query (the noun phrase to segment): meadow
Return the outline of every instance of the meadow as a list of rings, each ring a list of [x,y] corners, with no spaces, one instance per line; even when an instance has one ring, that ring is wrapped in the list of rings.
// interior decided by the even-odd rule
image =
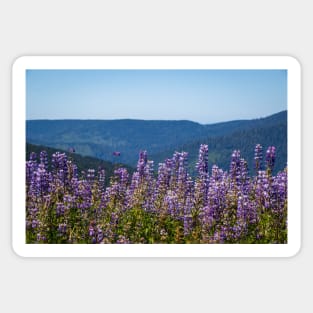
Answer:
[[[230,156],[229,169],[226,171],[213,164],[209,169],[209,146],[201,143],[194,175],[188,172],[188,152],[174,152],[172,157],[159,164],[156,171],[153,161],[148,158],[147,151],[140,151],[136,171],[131,175],[125,167],[116,168],[106,184],[106,173],[104,169],[91,169],[81,172],[67,153],[55,152],[49,160],[46,150],[38,155],[31,153],[26,163],[26,243],[51,244],[181,244],[282,244],[287,243],[287,168],[274,174],[276,155],[276,147],[270,146],[264,151],[261,145],[256,145],[254,152],[254,167],[249,170],[247,161],[241,157],[240,150],[235,150]]]

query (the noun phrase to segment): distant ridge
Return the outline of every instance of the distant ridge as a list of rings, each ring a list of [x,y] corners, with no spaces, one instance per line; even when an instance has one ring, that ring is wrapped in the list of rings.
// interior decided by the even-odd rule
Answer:
[[[192,121],[138,120],[128,119],[106,120],[32,120],[26,121],[26,136],[29,143],[66,150],[71,146],[75,147],[77,153],[86,156],[92,156],[102,160],[113,161],[112,154],[115,150],[120,152],[119,161],[134,167],[138,159],[139,150],[146,150],[156,164],[171,156],[175,150],[183,150],[189,153],[189,161],[192,167],[195,162],[200,143],[208,143],[209,149],[210,161],[216,163],[224,169],[228,169],[231,151],[233,149],[239,149],[244,157],[249,159],[249,166],[253,167],[253,156],[255,144],[259,143],[263,145],[265,151],[268,145],[276,146],[278,154],[276,168],[281,169],[287,164],[287,111],[282,111],[275,114],[257,119],[247,120],[239,120],[203,125]]]

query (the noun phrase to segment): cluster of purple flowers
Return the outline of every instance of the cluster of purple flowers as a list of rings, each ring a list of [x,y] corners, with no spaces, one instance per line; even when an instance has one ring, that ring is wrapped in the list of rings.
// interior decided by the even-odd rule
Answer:
[[[263,168],[263,149],[261,145],[255,146],[255,176],[249,176],[247,163],[241,156],[238,150],[234,151],[231,158],[229,171],[224,171],[214,164],[209,171],[208,154],[208,145],[200,145],[198,161],[196,165],[197,175],[193,178],[188,172],[188,152],[175,152],[172,157],[159,164],[155,174],[153,161],[149,160],[146,150],[140,152],[136,171],[131,176],[125,168],[117,168],[107,187],[104,183],[105,174],[103,169],[96,171],[92,169],[79,175],[76,165],[63,153],[56,153],[52,155],[50,168],[47,152],[41,152],[39,158],[32,152],[26,164],[26,243],[287,243],[287,168],[276,175],[272,175],[276,154],[275,147],[270,147],[266,150],[265,167]]]

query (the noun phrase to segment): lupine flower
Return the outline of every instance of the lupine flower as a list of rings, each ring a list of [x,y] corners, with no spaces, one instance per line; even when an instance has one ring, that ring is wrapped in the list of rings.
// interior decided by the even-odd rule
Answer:
[[[171,159],[167,159],[164,163],[160,163],[159,166],[158,171],[158,175],[154,191],[153,197],[153,201],[155,208],[158,208],[163,201],[163,200],[168,189],[169,189],[171,177],[172,167],[172,161]]]
[[[177,194],[173,191],[168,191],[165,197],[164,201],[164,205],[167,209],[168,214],[174,217],[175,217],[178,211],[178,199]]]
[[[283,217],[285,205],[287,204],[287,171],[282,171],[284,172],[279,172],[276,177],[274,177],[272,184],[271,196],[270,200],[273,211],[276,215],[277,216],[282,218]]]
[[[145,192],[144,198],[145,196],[145,200],[143,205],[146,211],[153,211],[153,200],[152,202],[154,191],[155,185],[155,181],[153,176],[154,174],[153,170],[154,164],[155,163],[151,160],[148,160],[145,169],[145,179],[146,183]]]
[[[93,169],[88,169],[87,174],[87,181],[92,184],[94,182],[95,176],[95,170]]]
[[[98,173],[98,178],[99,188],[99,192],[103,192],[105,188],[105,170],[101,168],[99,168]]]
[[[137,165],[137,172],[139,173],[139,177],[142,178],[144,177],[146,164],[147,164],[147,151],[140,151],[139,158]]]
[[[270,183],[269,178],[266,172],[267,171],[259,171],[257,179],[255,195],[256,199],[256,202],[262,207],[269,208],[270,204]]]
[[[208,145],[201,144],[203,145],[200,145],[199,153],[199,157],[198,161],[196,165],[196,168],[198,172],[200,178],[206,179],[208,174]]]
[[[234,182],[238,183],[240,179],[241,173],[241,160],[240,151],[238,150],[234,150],[232,154],[230,168],[230,175]]]
[[[62,235],[66,234],[67,230],[67,226],[66,223],[61,223],[63,224],[59,224],[58,229],[58,233]]]
[[[187,176],[188,175],[187,171],[188,153],[184,152],[181,152],[179,156],[179,160],[178,177],[178,187],[183,193],[184,189],[185,184],[186,186]]]
[[[101,228],[99,226],[97,229],[97,236],[96,238],[98,243],[101,243],[104,238],[104,235]]]
[[[198,163],[197,161],[196,167],[198,174],[198,179],[196,180],[195,187],[195,201],[199,207],[203,207],[206,206],[207,202],[208,182],[209,177],[208,176],[208,146],[206,145],[200,145]]]
[[[57,152],[52,155],[52,164],[53,172],[55,177],[62,185],[62,186],[68,183],[68,174],[67,157],[65,153],[61,153]]]
[[[40,163],[44,165],[44,169],[47,170],[48,170],[48,155],[46,151],[41,151],[40,154]]]
[[[42,235],[41,233],[37,233],[37,242],[45,242],[46,240],[46,236]]]
[[[133,172],[131,184],[129,190],[129,196],[132,197],[134,193],[134,191],[138,188],[139,184],[140,176],[139,177],[139,172],[135,172],[134,174]]]
[[[89,229],[89,235],[90,237],[94,237],[95,235],[95,231],[93,227],[94,226],[90,226]]]
[[[246,225],[249,209],[249,199],[246,195],[239,193],[238,199],[237,214],[237,221],[239,222],[242,227],[246,227]]]
[[[37,228],[39,225],[39,221],[37,220],[33,220],[31,225],[33,229],[34,228]]]
[[[128,184],[129,175],[127,171],[128,170],[124,168],[120,168],[116,170],[115,169],[114,173],[118,179],[119,185],[119,190],[125,192]]]
[[[268,148],[266,152],[266,159],[268,170],[269,168],[272,172],[272,170],[274,166],[276,157],[276,148],[272,146],[268,147]]]
[[[188,175],[187,174],[186,185],[186,199],[184,205],[183,219],[184,235],[186,236],[190,233],[192,225],[192,216],[191,212],[194,204],[194,198],[193,200],[194,195],[193,184],[192,178]]]
[[[246,194],[250,191],[249,190],[250,185],[248,179],[248,165],[247,161],[242,158],[240,160],[240,169],[239,180],[241,187],[242,191]]]
[[[29,161],[36,162],[37,156],[38,155],[34,152],[31,152],[29,157]]]
[[[208,145],[200,145],[199,156],[196,166],[197,176],[193,178],[188,172],[188,153],[176,151],[172,157],[159,164],[156,178],[153,169],[153,160],[148,160],[147,151],[140,151],[137,167],[130,180],[126,168],[116,169],[109,185],[105,186],[105,174],[103,169],[98,169],[97,173],[92,169],[79,173],[76,165],[63,153],[53,153],[50,166],[46,152],[40,153],[40,163],[33,152],[26,163],[26,243],[128,243],[169,242],[182,243],[287,243],[287,202],[288,198],[287,177],[287,168],[274,176],[272,171],[276,156],[275,147],[269,147],[266,153],[267,170],[262,170],[262,148],[259,144],[255,148],[255,162],[256,176],[250,177],[247,163],[241,156],[239,150],[235,150],[231,157],[229,172],[221,170],[217,165],[213,165],[209,176],[208,157]]]
[[[259,144],[257,144],[255,148],[255,156],[254,154],[255,166],[256,172],[259,172],[257,171],[262,170],[263,151],[263,147]]]
[[[64,215],[65,211],[65,205],[62,203],[57,203],[56,206],[56,213],[57,217],[62,216]]]

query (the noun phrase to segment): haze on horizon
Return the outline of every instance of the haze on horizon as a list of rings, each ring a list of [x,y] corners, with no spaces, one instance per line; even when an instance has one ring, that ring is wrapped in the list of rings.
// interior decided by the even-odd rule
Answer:
[[[27,70],[26,77],[26,120],[43,119],[94,119],[98,120],[125,119],[156,120],[189,120],[203,124],[207,124],[240,119],[251,119],[265,117],[287,109],[287,70],[282,70]]]

